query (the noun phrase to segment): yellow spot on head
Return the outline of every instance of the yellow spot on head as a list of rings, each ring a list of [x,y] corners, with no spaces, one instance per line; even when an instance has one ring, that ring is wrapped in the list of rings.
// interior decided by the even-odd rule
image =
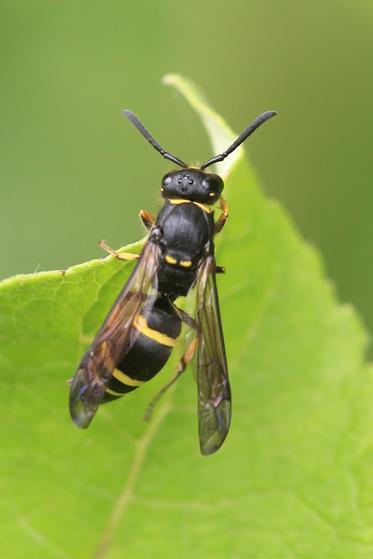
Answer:
[[[209,193],[210,198],[211,197],[215,196],[215,193],[211,192],[212,193]]]
[[[180,266],[187,268],[191,267],[192,265],[192,261],[190,260],[179,261]]]
[[[165,256],[165,260],[168,264],[175,265],[177,264],[177,260],[171,256],[167,255]]]

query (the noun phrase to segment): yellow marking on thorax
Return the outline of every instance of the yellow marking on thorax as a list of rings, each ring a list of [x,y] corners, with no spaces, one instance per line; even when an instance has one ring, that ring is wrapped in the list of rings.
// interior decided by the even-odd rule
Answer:
[[[206,205],[198,202],[192,202],[199,207],[207,213],[209,213],[213,212],[213,209]]]
[[[141,315],[137,315],[135,319],[134,324],[135,328],[141,333],[147,337],[163,345],[170,347],[175,347],[177,340],[149,327],[145,318]]]
[[[209,213],[213,212],[213,209],[206,205],[202,203],[196,202],[190,200],[184,199],[168,199],[168,201],[172,204],[176,205],[188,203],[192,203],[199,207],[207,213]]]
[[[124,385],[133,387],[137,387],[143,384],[144,384],[145,381],[134,379],[130,377],[129,376],[118,369],[113,370],[113,376]]]
[[[107,387],[105,391],[110,395],[118,397],[120,397],[124,395],[124,393],[119,393]]]
[[[183,260],[179,261],[173,257],[169,255],[166,255],[165,258],[164,258],[167,263],[174,266],[180,266],[186,268],[190,268],[192,265],[192,261],[190,260]]]
[[[171,204],[176,205],[188,203],[191,203],[191,201],[186,199],[168,199],[168,200]]]
[[[192,266],[192,261],[190,260],[182,260],[179,262],[180,266],[181,266],[185,268],[188,268]]]
[[[170,264],[172,265],[176,265],[177,264],[177,260],[173,257],[169,255],[166,255],[165,257],[165,261]]]

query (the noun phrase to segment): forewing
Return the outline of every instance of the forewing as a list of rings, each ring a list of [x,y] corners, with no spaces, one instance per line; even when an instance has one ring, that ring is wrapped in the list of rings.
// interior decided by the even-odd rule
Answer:
[[[199,423],[199,433],[201,452],[205,455],[212,454],[221,446],[229,430],[231,414],[231,394],[229,382],[226,356],[220,314],[215,275],[215,261],[213,256],[208,256],[201,264],[198,272],[197,283],[196,319],[199,327],[199,335],[200,339],[197,354],[197,368]]]
[[[71,383],[70,392],[70,413],[73,420],[78,427],[84,428],[88,427],[104,396],[106,386],[118,362],[131,348],[139,334],[138,330],[133,327],[135,317],[140,311],[146,316],[150,312],[157,287],[157,270],[159,254],[159,247],[151,242],[147,242],[135,268],[111,309],[102,326],[87,352],[83,358]]]

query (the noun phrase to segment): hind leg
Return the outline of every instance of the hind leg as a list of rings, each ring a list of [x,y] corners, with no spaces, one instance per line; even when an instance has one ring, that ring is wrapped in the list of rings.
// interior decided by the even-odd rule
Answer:
[[[189,345],[180,360],[177,366],[177,371],[173,378],[164,386],[160,390],[151,401],[148,406],[145,413],[144,418],[145,422],[150,420],[156,405],[162,396],[166,393],[168,389],[172,387],[182,374],[185,370],[192,359],[194,355],[196,348],[198,344],[198,337],[195,337]]]
[[[186,369],[193,357],[198,345],[198,326],[192,317],[184,311],[175,306],[183,321],[186,325],[197,333],[190,343],[179,361],[176,369],[176,373],[172,379],[163,387],[161,389],[150,402],[145,413],[144,420],[149,421],[156,405],[162,396],[166,393],[168,389],[172,387]]]

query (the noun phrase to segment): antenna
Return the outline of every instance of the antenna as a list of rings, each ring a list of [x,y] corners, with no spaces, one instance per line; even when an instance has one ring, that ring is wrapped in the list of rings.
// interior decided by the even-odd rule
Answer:
[[[134,125],[138,130],[155,149],[165,158],[171,161],[184,168],[187,168],[187,164],[175,156],[163,149],[144,126],[135,114],[129,110],[123,110],[123,115],[129,119]]]
[[[239,146],[260,126],[269,119],[278,114],[274,111],[266,111],[257,117],[240,135],[222,154],[217,155],[210,159],[199,168],[204,169],[213,164],[222,161],[230,154]]]

